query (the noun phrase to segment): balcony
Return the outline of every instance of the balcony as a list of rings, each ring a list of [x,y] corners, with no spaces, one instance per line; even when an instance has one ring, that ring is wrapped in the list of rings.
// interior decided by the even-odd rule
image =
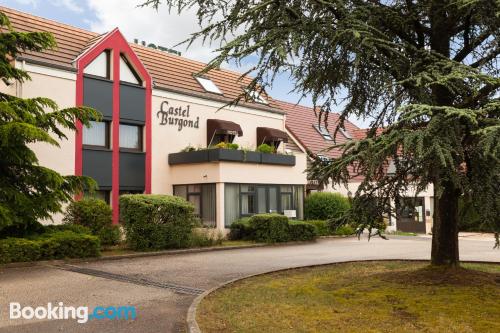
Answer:
[[[169,165],[190,164],[212,162],[231,162],[253,164],[280,165],[285,166],[295,166],[296,162],[296,157],[292,155],[288,155],[264,153],[249,151],[226,149],[205,149],[207,150],[191,151],[168,154],[168,161]]]

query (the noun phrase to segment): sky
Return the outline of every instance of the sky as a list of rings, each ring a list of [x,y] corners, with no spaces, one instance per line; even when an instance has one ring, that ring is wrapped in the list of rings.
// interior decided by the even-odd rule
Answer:
[[[216,46],[196,42],[187,49],[184,45],[174,46],[187,38],[193,33],[199,30],[198,20],[193,10],[187,11],[180,14],[174,13],[170,14],[165,6],[160,7],[158,11],[151,8],[142,8],[136,7],[142,0],[1,0],[1,5],[99,33],[103,33],[118,27],[130,43],[136,39],[175,49],[181,52],[184,57],[208,63],[215,55]],[[293,84],[285,73],[278,76],[272,87],[268,88],[268,92],[273,98],[295,103],[299,102],[304,105],[312,106],[312,98],[305,98],[301,100],[298,94],[289,92],[293,89]],[[253,66],[250,58],[240,68],[233,65],[226,65],[227,68],[240,72],[244,72]],[[349,119],[360,127],[368,127],[368,122],[356,119]]]

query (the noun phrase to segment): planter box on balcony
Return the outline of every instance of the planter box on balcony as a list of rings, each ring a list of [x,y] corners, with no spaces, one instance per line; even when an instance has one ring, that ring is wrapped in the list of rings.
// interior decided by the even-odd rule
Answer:
[[[268,164],[281,165],[294,166],[296,162],[295,156],[291,155],[284,155],[276,154],[262,153],[262,164]]]
[[[203,163],[209,161],[209,154],[208,150],[203,150],[199,151],[194,151],[184,152],[172,153],[168,155],[168,163],[171,165],[180,164]]]
[[[243,151],[244,155],[244,162],[251,163],[261,163],[261,153],[252,151]]]
[[[209,161],[222,161],[243,162],[244,160],[244,153],[242,150],[222,149],[209,149]]]
[[[168,162],[170,165],[185,164],[226,161],[231,162],[278,165],[293,166],[295,165],[295,156],[289,155],[272,154],[249,151],[225,149],[210,149],[206,150],[172,153],[168,155]]]

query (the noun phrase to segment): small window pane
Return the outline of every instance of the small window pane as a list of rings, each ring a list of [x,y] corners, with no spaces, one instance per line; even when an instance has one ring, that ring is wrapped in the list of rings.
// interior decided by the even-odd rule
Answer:
[[[203,225],[207,227],[216,227],[216,191],[215,184],[206,184],[202,186],[202,210],[201,214]]]
[[[224,186],[225,195],[224,193],[224,219],[225,227],[229,227],[232,223],[238,219],[240,215],[239,208],[239,188],[238,184],[229,184],[225,183]]]
[[[188,197],[188,201],[194,205],[194,214],[199,217],[200,216],[201,208],[201,199],[200,195],[189,195]]]
[[[266,188],[264,187],[258,187],[257,190],[257,213],[259,214],[263,213],[267,213],[267,209]]]
[[[281,208],[282,212],[285,210],[289,210],[293,209],[292,199],[292,195],[290,194],[282,194],[281,197]]]
[[[269,212],[272,213],[277,213],[278,211],[278,188],[276,187],[270,187],[269,190]]]
[[[94,75],[97,76],[105,78],[109,78],[109,63],[108,65],[109,59],[108,52],[104,51],[106,52],[103,52],[98,56],[89,64],[85,67],[84,72],[86,74]]]
[[[177,196],[181,197],[185,199],[187,198],[187,186],[183,185],[176,185],[178,186],[174,186],[174,195]]]
[[[142,131],[140,126],[120,124],[120,147],[123,148],[138,150],[142,150],[141,142],[142,136]]]
[[[201,190],[201,186],[197,184],[193,185],[188,185],[188,192],[191,193],[200,193]]]
[[[253,194],[242,194],[241,197],[241,214],[243,215],[254,214],[255,212],[255,199]]]
[[[283,192],[290,193],[292,192],[292,186],[288,185],[281,186],[281,189],[280,189],[283,194]]]
[[[102,122],[90,121],[90,127],[88,128],[84,125],[83,132],[83,144],[88,145],[106,147],[107,145],[107,122]]]
[[[241,192],[254,192],[255,190],[255,186],[251,185],[247,185],[243,184],[241,186]]]
[[[213,81],[207,78],[199,77],[195,77],[196,79],[204,89],[208,92],[219,94],[223,94],[222,93],[218,88],[213,82]]]
[[[141,84],[141,83],[134,71],[125,59],[121,55],[120,60],[120,81],[127,82],[134,84]]]

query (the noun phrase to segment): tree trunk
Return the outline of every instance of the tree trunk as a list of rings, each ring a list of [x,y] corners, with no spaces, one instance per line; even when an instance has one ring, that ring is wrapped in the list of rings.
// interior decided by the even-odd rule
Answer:
[[[439,198],[435,196],[434,207],[434,215],[431,260],[431,265],[459,266],[458,219],[458,202],[460,194],[453,184],[448,182],[444,184],[443,194]]]

